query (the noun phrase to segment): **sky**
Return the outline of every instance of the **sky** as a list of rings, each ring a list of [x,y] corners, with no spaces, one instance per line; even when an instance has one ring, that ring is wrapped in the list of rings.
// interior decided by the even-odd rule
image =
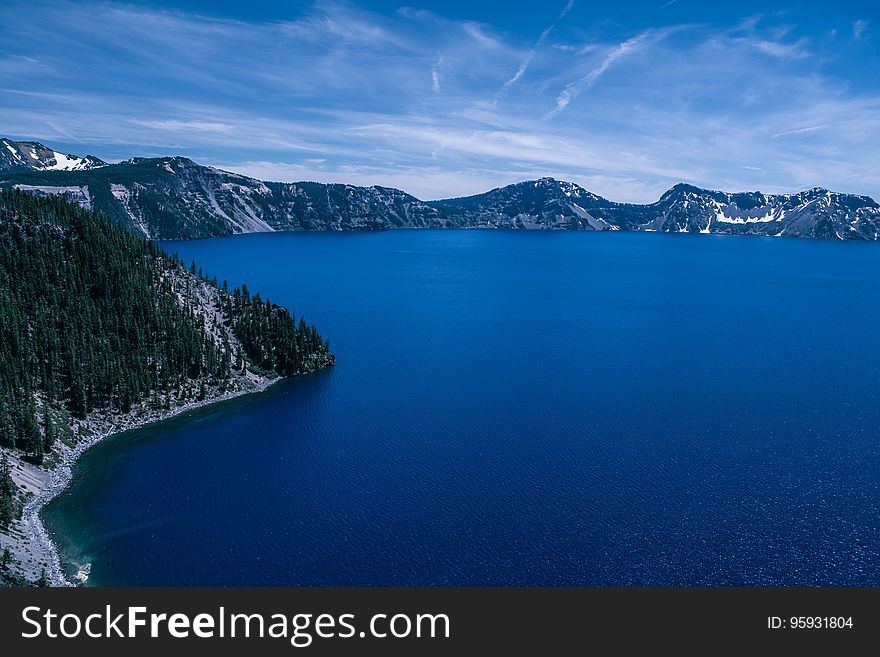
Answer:
[[[880,11],[873,2],[707,2],[699,0],[589,2],[582,0],[546,0],[530,3],[470,0],[229,2],[222,0],[91,2],[63,0],[4,0],[0,5],[0,135],[16,139],[35,139],[64,152],[116,161],[135,156],[183,155],[206,164],[268,180],[337,182],[398,187],[425,200],[473,194],[514,182],[548,176],[571,181],[613,201],[652,202],[678,181],[725,191],[759,190],[769,193],[791,193],[817,186],[880,198]]]

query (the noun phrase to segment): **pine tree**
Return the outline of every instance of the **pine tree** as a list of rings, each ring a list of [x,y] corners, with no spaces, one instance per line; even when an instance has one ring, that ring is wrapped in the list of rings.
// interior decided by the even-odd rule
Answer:
[[[21,406],[19,423],[24,451],[31,455],[37,463],[41,463],[44,453],[43,444],[43,440],[38,428],[32,403],[28,403]]]
[[[47,452],[51,451],[55,441],[55,427],[50,412],[48,402],[44,406],[43,431],[43,440],[44,450]]]
[[[15,518],[15,496],[17,487],[11,477],[11,470],[8,458],[4,451],[0,460],[0,527],[8,528]]]

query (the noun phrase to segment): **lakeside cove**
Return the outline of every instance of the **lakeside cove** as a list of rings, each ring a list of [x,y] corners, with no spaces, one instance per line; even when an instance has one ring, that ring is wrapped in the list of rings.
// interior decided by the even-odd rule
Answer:
[[[24,491],[25,500],[21,515],[6,532],[0,531],[0,552],[8,548],[13,558],[8,570],[12,575],[27,582],[36,583],[43,577],[49,586],[68,586],[87,583],[88,572],[82,572],[79,578],[66,575],[56,544],[44,525],[41,514],[46,505],[69,486],[76,463],[85,451],[101,442],[126,432],[186,414],[197,409],[248,394],[261,392],[280,380],[250,374],[240,379],[238,389],[215,393],[213,397],[185,403],[172,409],[149,409],[147,403],[125,415],[109,417],[99,413],[73,425],[71,442],[63,442],[42,467],[9,450],[5,450],[10,463],[13,481]]]

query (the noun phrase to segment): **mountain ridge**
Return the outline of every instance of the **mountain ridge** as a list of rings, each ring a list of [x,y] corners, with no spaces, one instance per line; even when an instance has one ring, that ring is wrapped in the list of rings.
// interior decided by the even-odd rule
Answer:
[[[573,183],[548,177],[515,183],[470,196],[424,201],[399,189],[375,185],[366,187],[336,183],[265,181],[199,164],[183,156],[150,158],[134,157],[112,165],[91,157],[62,156],[82,164],[59,169],[58,153],[36,142],[12,142],[1,139],[0,152],[11,143],[31,147],[35,155],[54,153],[55,165],[44,165],[48,158],[31,157],[35,165],[24,170],[18,160],[13,168],[0,158],[0,187],[13,187],[42,195],[60,195],[85,207],[103,212],[129,229],[154,239],[190,239],[256,232],[315,230],[382,230],[402,228],[479,228],[680,232],[871,240],[880,240],[880,205],[868,196],[838,193],[818,187],[791,194],[765,194],[759,191],[729,193],[678,182],[652,204],[612,202]]]
[[[61,153],[49,148],[37,141],[15,141],[5,138],[0,138],[0,171],[45,171],[58,170],[63,171],[86,170],[107,166],[106,162],[92,155],[82,157]]]

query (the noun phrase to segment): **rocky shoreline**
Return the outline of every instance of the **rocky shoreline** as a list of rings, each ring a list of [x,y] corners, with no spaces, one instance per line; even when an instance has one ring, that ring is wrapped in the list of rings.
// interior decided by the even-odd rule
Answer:
[[[8,547],[17,566],[12,568],[13,572],[28,581],[35,582],[44,571],[47,584],[56,587],[83,585],[88,579],[88,572],[82,572],[76,581],[70,581],[65,575],[58,548],[46,529],[40,516],[42,509],[55,497],[67,488],[73,476],[73,467],[81,455],[92,446],[114,435],[173,417],[192,410],[247,394],[262,392],[281,379],[264,377],[250,373],[246,376],[239,377],[237,389],[222,392],[216,391],[214,395],[170,409],[137,409],[124,416],[110,419],[102,416],[90,417],[76,426],[76,434],[88,429],[91,435],[80,438],[72,447],[61,443],[57,450],[57,461],[49,467],[38,467],[24,461],[15,454],[8,454],[13,470],[13,480],[33,495],[25,503],[20,520],[15,522],[8,533],[0,532],[0,549]]]

